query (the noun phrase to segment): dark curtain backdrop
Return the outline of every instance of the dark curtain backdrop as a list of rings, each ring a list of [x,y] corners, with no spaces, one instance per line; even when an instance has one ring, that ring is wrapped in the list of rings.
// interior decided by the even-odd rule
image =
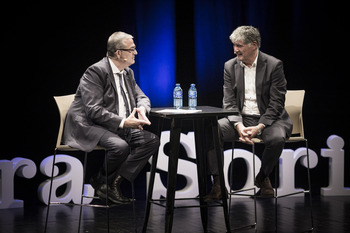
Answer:
[[[184,104],[188,105],[186,93],[191,82],[197,84],[199,105],[221,106],[222,102],[223,68],[224,62],[234,57],[232,45],[228,37],[237,26],[244,25],[252,25],[260,29],[262,40],[261,50],[284,61],[285,74],[288,81],[288,89],[305,89],[304,120],[306,135],[309,139],[311,148],[320,154],[320,148],[327,148],[326,141],[329,135],[336,134],[344,138],[346,151],[348,140],[348,121],[347,112],[349,94],[347,57],[349,53],[348,48],[347,24],[345,8],[340,1],[304,1],[204,0],[175,1],[149,0],[131,0],[127,1],[96,2],[80,4],[64,4],[59,1],[43,3],[9,4],[3,5],[2,24],[2,48],[5,52],[2,60],[2,113],[3,133],[1,159],[11,159],[15,157],[24,157],[34,160],[38,167],[43,159],[53,153],[59,121],[57,109],[52,96],[74,93],[85,68],[105,57],[107,36],[119,30],[134,34],[138,52],[136,63],[130,68],[134,69],[137,81],[146,94],[150,97],[153,107],[172,106],[172,91],[176,82],[181,83],[185,93]],[[319,156],[319,163],[313,171],[313,181],[317,190],[328,185],[328,160]],[[23,198],[24,187],[29,188],[33,199],[38,185],[45,178],[38,173],[35,178],[31,180],[16,178],[16,195]],[[346,167],[345,184],[350,187],[349,173],[350,161],[345,155]],[[138,181],[144,183],[144,173]]]

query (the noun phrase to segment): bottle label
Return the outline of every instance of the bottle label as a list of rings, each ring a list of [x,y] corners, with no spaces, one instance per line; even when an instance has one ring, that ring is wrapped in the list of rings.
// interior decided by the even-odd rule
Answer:
[[[197,92],[195,91],[190,91],[189,94],[189,98],[197,98]]]
[[[182,98],[182,92],[180,91],[175,91],[174,94],[174,98]]]

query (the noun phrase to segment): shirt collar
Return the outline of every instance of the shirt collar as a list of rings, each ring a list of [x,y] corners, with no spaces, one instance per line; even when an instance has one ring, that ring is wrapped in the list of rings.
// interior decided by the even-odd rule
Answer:
[[[255,68],[257,65],[257,61],[259,54],[259,50],[257,50],[257,55],[251,67],[249,68]],[[243,67],[249,67],[247,66],[246,66],[241,60],[240,65]]]
[[[124,74],[125,70],[121,71],[119,70],[110,58],[109,59],[108,57],[109,61],[113,74]]]

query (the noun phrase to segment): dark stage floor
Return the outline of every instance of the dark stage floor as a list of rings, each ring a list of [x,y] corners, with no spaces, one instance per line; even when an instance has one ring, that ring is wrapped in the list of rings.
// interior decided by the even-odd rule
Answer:
[[[315,232],[333,233],[350,232],[350,197],[323,197],[317,196],[313,198],[313,203]],[[22,232],[29,233],[38,233],[43,232],[47,207],[41,204],[35,205],[27,205],[23,208],[0,210],[0,233]],[[278,209],[279,214],[278,219],[279,232],[302,232],[310,227],[310,218],[308,206],[303,206],[308,203],[308,198],[298,197],[287,197],[279,200]],[[66,233],[77,232],[79,211],[81,207],[75,206],[59,205],[61,206],[53,206],[50,213],[48,229],[52,233]],[[198,208],[186,208],[184,209],[175,209],[173,232],[187,233],[203,232],[199,210]],[[244,198],[234,198],[231,207],[232,212],[230,218],[232,229],[247,224],[253,223],[254,219],[254,207],[252,199]],[[256,230],[247,228],[238,232],[274,232],[274,199],[257,199],[257,210],[258,218]],[[115,207],[110,210],[110,216],[111,232],[134,232],[134,224],[132,210],[132,205],[126,205]],[[81,232],[87,233],[96,232],[107,232],[105,223],[106,215],[105,209],[97,208],[83,207],[83,220]],[[156,205],[152,205],[148,228],[147,232],[164,232],[164,221],[165,208]],[[209,211],[208,232],[226,232],[223,216],[222,207],[211,207]],[[145,204],[144,200],[138,200],[136,205],[137,211],[137,229],[140,233],[142,229],[145,208]],[[178,202],[176,204],[194,204],[195,200]]]

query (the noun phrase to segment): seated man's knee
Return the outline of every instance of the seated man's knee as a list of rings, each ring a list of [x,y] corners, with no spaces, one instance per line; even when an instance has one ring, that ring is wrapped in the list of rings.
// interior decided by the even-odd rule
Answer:
[[[235,131],[233,125],[227,118],[223,118],[218,121],[219,130],[220,134],[219,133],[220,139],[220,140],[230,142],[234,140],[235,140]]]
[[[111,154],[112,154],[116,156],[128,156],[128,155],[130,152],[130,148],[127,142],[123,141],[119,141],[118,143],[110,144],[112,145],[108,148],[107,149],[110,155]]]
[[[159,148],[160,144],[160,140],[158,136],[156,135],[155,134],[151,141],[150,143],[151,143],[154,148]]]
[[[264,140],[264,142],[267,147],[282,147],[282,148],[284,147],[286,138],[282,136],[276,135],[272,135],[268,140]]]

